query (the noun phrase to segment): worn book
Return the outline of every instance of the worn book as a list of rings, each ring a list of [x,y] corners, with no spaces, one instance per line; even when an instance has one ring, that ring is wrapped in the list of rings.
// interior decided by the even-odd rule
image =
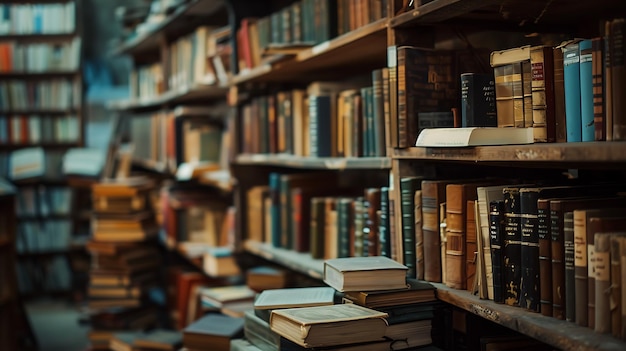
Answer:
[[[256,315],[269,322],[269,317],[272,310],[288,308],[323,306],[333,305],[336,299],[335,296],[336,290],[330,287],[304,287],[300,288],[291,288],[264,290],[256,297],[254,304],[254,310]]]
[[[220,277],[237,276],[241,274],[241,272],[232,251],[231,247],[222,246],[218,247],[209,247],[203,255],[203,267],[205,273],[212,277]]]
[[[203,350],[207,349],[219,351],[230,351],[230,340],[236,338],[243,336],[243,318],[237,318],[219,314],[207,314],[194,322],[183,329],[183,344],[185,348]]]
[[[611,310],[615,308],[616,303],[613,302],[611,297],[613,287],[611,283],[611,242],[612,238],[622,237],[626,236],[626,232],[596,232],[594,235],[594,252],[595,260],[594,264],[595,272],[595,323],[594,330],[599,333],[606,334],[612,334],[612,328],[611,321],[612,319]],[[621,282],[616,283],[619,286]]]
[[[414,146],[421,147],[462,147],[477,146],[500,145],[529,144],[534,143],[533,128],[508,128],[486,127],[469,127],[465,128],[439,128],[425,129],[421,131]]]
[[[469,72],[460,74],[461,88],[461,111],[462,127],[497,127],[497,122],[495,96],[495,87],[493,74],[477,73],[471,73]]]
[[[246,272],[246,283],[250,289],[260,292],[269,289],[279,289],[284,288],[289,284],[290,276],[290,272],[283,268],[268,266],[258,266],[250,268]]]
[[[381,256],[368,256],[364,257],[354,257],[329,259],[324,262],[324,282],[339,291],[368,291],[386,289],[398,289],[406,287],[406,275],[407,267],[387,257]]]
[[[179,331],[163,329],[155,329],[143,333],[136,337],[132,345],[141,349],[170,351],[177,351],[182,345],[182,333]]]
[[[410,304],[415,303],[428,302],[436,300],[435,291],[435,287],[430,283],[420,280],[408,278],[406,288],[400,289],[386,289],[374,291],[351,291],[345,292],[345,298],[350,300],[355,303],[366,307],[376,309],[381,307],[385,307]]]
[[[270,317],[270,324],[271,330],[299,345],[309,348],[353,343],[357,340],[363,342],[384,340],[387,324],[385,318],[388,314],[353,304],[338,304],[330,306],[322,306],[274,310]]]
[[[241,317],[246,310],[252,310],[254,299],[256,295],[255,291],[251,289],[246,285],[229,285],[231,286],[207,287],[203,287],[199,289],[200,299],[203,305],[220,309],[222,313],[237,317]]]

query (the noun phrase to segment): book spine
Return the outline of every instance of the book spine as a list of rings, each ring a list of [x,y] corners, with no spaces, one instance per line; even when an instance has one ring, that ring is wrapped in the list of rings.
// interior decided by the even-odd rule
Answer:
[[[594,330],[599,333],[611,333],[610,318],[610,293],[611,289],[610,284],[610,234],[606,233],[597,233],[594,235],[595,257],[595,323]]]
[[[610,33],[611,67],[612,110],[613,122],[612,140],[626,140],[626,102],[623,98],[624,91],[626,91],[626,47],[624,44],[624,34],[626,23],[625,18],[617,18],[612,21]]]
[[[531,311],[536,312],[540,312],[539,263],[539,246],[537,204],[539,193],[534,189],[520,190],[520,203],[521,217],[520,221],[521,233],[521,290],[520,306]]]
[[[497,303],[504,303],[504,278],[503,274],[504,262],[503,252],[504,240],[504,201],[500,200],[492,201],[489,205],[489,232],[490,236],[491,252],[493,284],[493,300]]]
[[[533,127],[532,100],[532,68],[530,60],[525,60],[521,62],[522,76],[523,107],[524,128],[525,127],[529,128]]]
[[[587,309],[588,293],[588,256],[586,226],[585,213],[582,211],[573,211],[574,231],[574,277],[575,281],[574,285],[575,297],[575,324],[586,327],[588,326],[588,313]]]
[[[554,74],[552,48],[545,46],[532,47],[530,55],[531,69],[532,110],[533,118],[532,126],[534,133],[534,138],[536,142],[554,142],[556,138],[555,131],[555,119]]]
[[[505,303],[509,305],[516,306],[520,305],[521,261],[521,232],[520,228],[521,212],[519,201],[519,188],[504,188],[503,191],[505,226],[504,249],[504,264],[505,296]]]
[[[626,340],[626,308],[623,307],[626,306],[626,294],[622,285],[626,280],[626,238],[622,237],[618,237],[619,245],[619,252],[618,252],[620,264],[620,274],[619,278],[621,291],[619,303],[621,306],[621,318],[618,337],[623,340]]]
[[[495,90],[493,75],[473,73],[465,73],[461,75],[461,105],[462,127],[497,127],[496,109],[495,102]]]
[[[567,142],[578,142],[582,141],[582,130],[580,78],[580,62],[579,47],[578,43],[571,43],[566,45],[562,48],[563,54],[564,78],[565,110],[567,138]]]
[[[580,62],[579,66],[580,72],[580,89],[581,129],[581,141],[595,141],[594,113],[593,92],[593,80],[592,43],[591,39],[581,40],[579,44],[579,54]]]
[[[612,35],[611,31],[612,21],[608,20],[604,22],[604,33],[602,41],[604,47],[602,59],[603,59],[603,67],[604,71],[603,73],[604,83],[603,87],[604,91],[604,131],[605,140],[609,141],[612,140],[613,134],[613,112],[612,89],[612,83],[611,54],[612,48],[611,41]]]
[[[575,258],[574,235],[574,225],[573,212],[566,212],[564,215],[564,238],[565,280],[565,291],[566,295],[565,299],[566,303],[565,312],[565,319],[569,322],[576,322],[576,313],[575,285],[575,271],[574,262]]]
[[[468,200],[466,203],[466,247],[465,251],[466,253],[466,260],[465,264],[466,268],[466,289],[474,294],[475,288],[476,272],[478,251],[477,233],[475,211],[475,200]]]
[[[421,190],[416,190],[414,194],[414,226],[416,266],[416,278],[420,280],[424,280],[424,243],[422,227],[422,199]],[[422,182],[418,182],[416,186],[420,186]]]
[[[603,62],[604,51],[603,38],[592,38],[592,85],[593,107],[593,120],[594,140],[598,141],[602,141],[606,140],[606,122],[605,113],[608,112],[605,106],[606,99],[605,95],[604,60]]]
[[[397,47],[392,45],[388,47],[387,53],[388,69],[388,89],[389,103],[388,130],[389,140],[387,145],[392,148],[396,148],[399,146],[398,141],[399,140],[398,119],[397,106],[398,108],[398,76],[397,53]]]
[[[281,224],[280,191],[280,174],[276,173],[271,173],[269,177],[269,182],[271,202],[271,211],[270,209],[271,217],[271,231],[272,245],[278,248],[282,246]]]
[[[465,266],[466,254],[466,231],[466,204],[467,198],[464,184],[449,184],[446,188],[446,248],[445,252],[446,262],[446,277],[445,284],[450,287],[456,289],[466,289],[466,270]]]
[[[554,87],[554,96],[555,134],[556,142],[566,142],[567,138],[565,110],[564,74],[563,55],[561,48],[553,48],[553,55]]]
[[[563,320],[565,319],[565,304],[566,300],[565,291],[565,283],[564,250],[563,217],[564,213],[560,210],[559,206],[553,206],[554,202],[550,204],[550,224],[551,246],[552,278],[552,317]]]
[[[415,237],[415,211],[415,206],[414,197],[416,188],[417,178],[413,177],[405,177],[400,180],[401,208],[402,234],[403,241],[402,245],[403,251],[403,259],[404,265],[408,267],[407,277],[412,278],[416,277]]]
[[[337,214],[338,234],[337,238],[338,256],[340,258],[347,257],[351,257],[350,252],[351,248],[350,241],[350,210],[351,200],[343,198],[337,201]]]
[[[324,234],[324,226],[325,220],[324,216],[325,206],[325,198],[321,197],[315,197],[311,199],[311,207],[310,240],[310,251],[312,258],[318,259],[322,259],[324,256],[325,239]]]
[[[407,83],[406,74],[407,69],[406,65],[407,59],[407,53],[408,49],[401,47],[397,49],[397,80],[398,85],[397,92],[397,113],[398,143],[398,148],[404,148],[411,146],[408,141],[409,137],[408,133],[409,131],[409,121],[407,107],[408,98],[407,97]]]
[[[372,100],[373,104],[374,138],[374,151],[373,156],[377,156],[381,157],[386,155],[385,130],[385,119],[384,102],[383,87],[386,82],[383,77],[383,69],[377,69],[372,72],[373,99]]]
[[[364,227],[364,199],[362,196],[354,199],[354,215],[353,213],[354,235],[355,238],[354,243],[354,256],[359,257],[366,256],[365,248]]]
[[[513,109],[513,113],[514,127],[521,128],[525,127],[524,102],[524,96],[523,67],[522,62],[517,62],[512,64],[512,77]]]
[[[365,223],[367,234],[367,246],[368,256],[376,256],[380,255],[379,238],[378,228],[379,226],[377,216],[376,214],[379,209],[380,203],[380,188],[369,188],[365,190],[367,218]]]
[[[389,213],[389,187],[381,187],[381,203],[380,207],[381,213],[380,220],[381,218],[379,229],[379,240],[381,256],[391,257],[390,237],[389,236],[390,232],[389,229],[390,222]]]
[[[610,241],[610,284],[611,288],[610,293],[610,312],[611,316],[610,321],[612,335],[617,338],[621,338],[622,320],[622,296],[623,292],[621,276],[622,276],[621,267],[620,242],[620,237],[625,238],[625,237],[617,235],[612,235]]]
[[[441,243],[440,238],[439,205],[445,195],[436,182],[422,181],[422,228],[424,239],[424,279],[433,282],[442,282],[441,273],[441,260],[440,249]]]
[[[496,100],[497,122],[498,127],[515,127],[514,115],[513,92],[512,80],[513,72],[513,65],[503,65],[501,66],[494,67],[494,76]]]

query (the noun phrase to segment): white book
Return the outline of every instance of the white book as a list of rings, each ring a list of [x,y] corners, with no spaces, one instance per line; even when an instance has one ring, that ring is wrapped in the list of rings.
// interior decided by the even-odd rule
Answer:
[[[508,128],[486,127],[468,127],[466,128],[434,128],[422,130],[419,135],[415,146],[420,147],[458,147],[477,146],[500,145],[531,144],[534,142],[533,128]]]

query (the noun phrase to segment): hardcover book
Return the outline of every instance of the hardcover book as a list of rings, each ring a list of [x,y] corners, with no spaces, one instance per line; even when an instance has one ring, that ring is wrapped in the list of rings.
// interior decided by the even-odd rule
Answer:
[[[256,298],[254,302],[254,311],[256,315],[265,320],[269,321],[270,314],[272,310],[290,308],[321,306],[327,306],[335,304],[335,289],[328,287],[304,287],[300,288],[290,288],[266,290],[261,292]]]
[[[270,317],[270,324],[271,330],[297,344],[307,348],[347,344],[353,343],[357,340],[364,342],[383,340],[387,330],[386,313],[377,311],[354,304],[339,304],[330,306],[322,306],[286,309],[274,310]]]
[[[359,305],[370,308],[377,309],[384,307],[388,307],[427,302],[431,302],[436,300],[435,291],[435,287],[429,283],[421,280],[413,279],[407,279],[407,284],[406,288],[400,289],[386,289],[375,291],[348,291],[344,293],[344,297]]]
[[[324,262],[324,282],[330,286],[341,292],[348,291],[368,291],[386,289],[398,289],[406,287],[406,275],[407,267],[389,258],[382,256],[368,256],[364,257],[354,257],[329,259]]]

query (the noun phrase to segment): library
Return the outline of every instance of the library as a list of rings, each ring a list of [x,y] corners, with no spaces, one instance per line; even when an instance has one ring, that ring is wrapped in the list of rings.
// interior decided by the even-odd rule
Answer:
[[[544,350],[611,351],[626,348],[626,218],[626,3],[622,0],[571,1],[563,0],[0,0],[0,351],[235,351]]]

